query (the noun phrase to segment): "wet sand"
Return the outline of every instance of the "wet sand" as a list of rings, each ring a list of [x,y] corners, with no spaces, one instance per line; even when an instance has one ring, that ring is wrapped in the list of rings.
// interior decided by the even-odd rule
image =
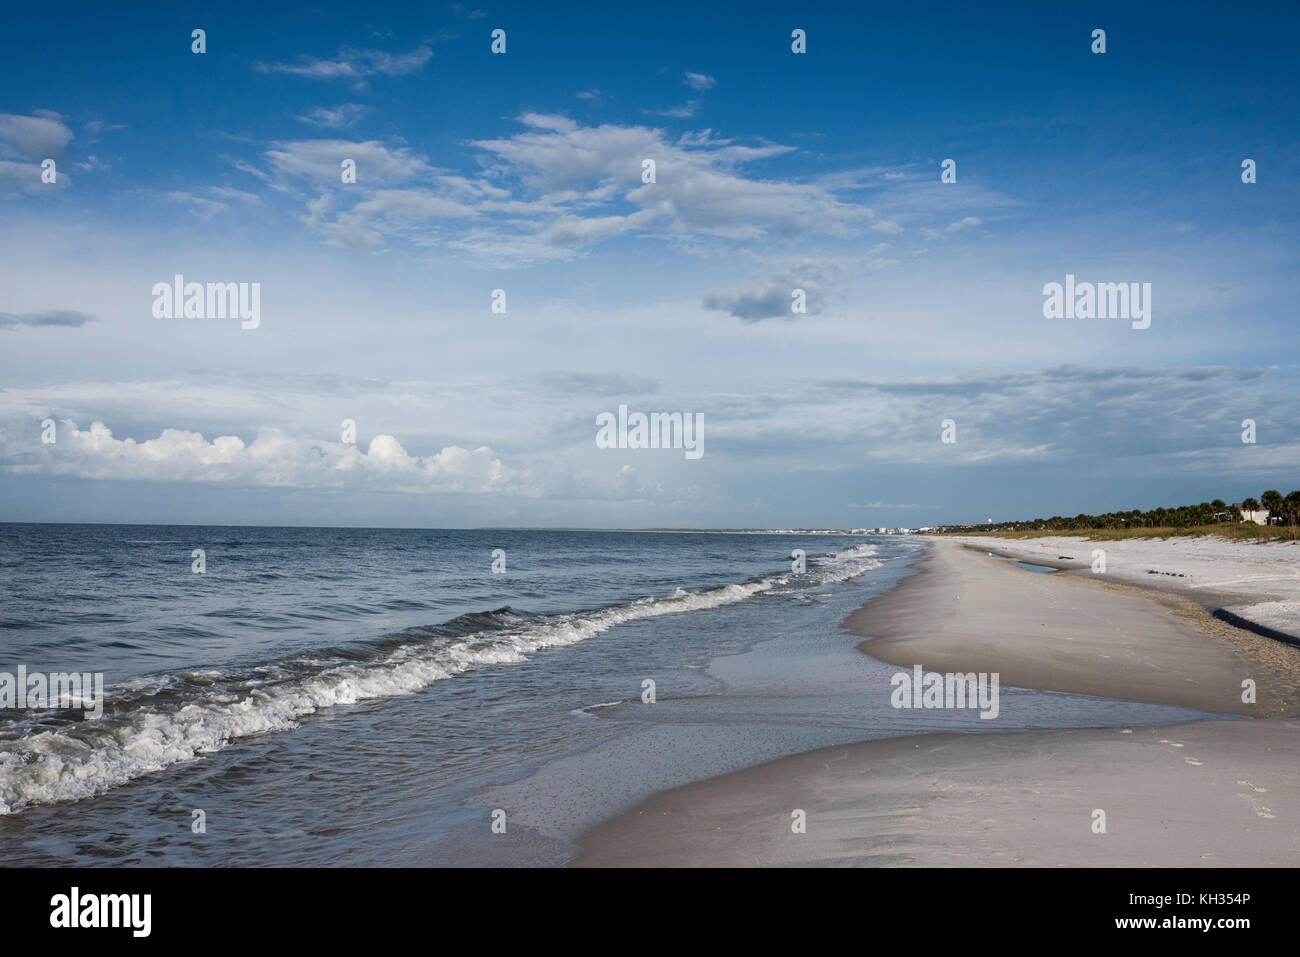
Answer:
[[[1193,707],[1207,711],[1266,717],[1300,713],[1300,650],[1218,621],[1200,604],[1178,595],[1062,573],[1040,574],[947,540],[937,540],[916,575],[859,610],[844,623],[851,631],[868,638],[859,649],[880,660],[907,668],[917,664],[939,672],[999,672],[1002,684]],[[1242,702],[1243,682],[1248,679],[1256,683],[1256,704]]]
[[[1008,685],[1181,705],[1227,714],[1252,715],[1262,720],[1197,722],[1176,727],[982,735],[923,735],[826,748],[667,791],[585,834],[576,866],[941,865],[1252,866],[1300,865],[1300,721],[1289,719],[1300,707],[1300,650],[1217,622],[1194,602],[1088,579],[1035,573],[946,541],[937,541],[916,575],[855,613],[845,625],[870,638],[860,648],[891,664],[937,671],[997,671]],[[1256,682],[1257,703],[1242,702],[1244,679]],[[806,812],[807,833],[794,833],[791,814]],[[1106,833],[1094,833],[1094,811],[1105,812]]]
[[[666,792],[586,835],[583,854],[570,866],[1179,866],[1295,866],[1300,863],[1300,720],[1272,719],[1261,721],[1201,722],[1175,727],[995,735],[926,735],[822,749]],[[794,810],[806,811],[806,834],[792,832]],[[1094,833],[1095,811],[1105,812],[1105,833]]]

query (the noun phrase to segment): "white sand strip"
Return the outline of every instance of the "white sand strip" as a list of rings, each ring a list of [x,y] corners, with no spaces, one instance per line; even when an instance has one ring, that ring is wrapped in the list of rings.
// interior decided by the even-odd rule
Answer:
[[[1232,541],[1211,536],[1179,536],[1166,539],[1131,539],[1115,541],[1093,541],[1077,536],[1014,539],[979,536],[943,536],[1024,560],[1069,569],[1086,569],[1091,574],[1093,550],[1105,551],[1105,579],[1183,592],[1196,599],[1211,594],[1210,604],[1223,608],[1247,620],[1300,639],[1300,542],[1259,543]]]
[[[1001,684],[1186,706],[1208,711],[1263,717],[1300,713],[1300,648],[1291,648],[1213,620],[1197,605],[1136,589],[1067,575],[1035,573],[949,540],[936,540],[918,575],[863,607],[845,622],[855,633],[872,639],[859,647],[877,659],[909,669],[919,663],[932,672],[999,672]],[[1256,682],[1256,704],[1242,702],[1243,680]]]

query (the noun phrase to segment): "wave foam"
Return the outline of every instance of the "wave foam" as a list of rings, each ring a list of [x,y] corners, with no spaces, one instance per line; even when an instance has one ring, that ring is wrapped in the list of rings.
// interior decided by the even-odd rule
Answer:
[[[810,562],[807,575],[774,577],[692,593],[680,588],[666,598],[646,598],[597,610],[534,619],[503,610],[463,617],[478,630],[453,639],[433,628],[435,637],[389,645],[377,659],[341,664],[339,659],[301,657],[290,662],[259,666],[240,678],[205,669],[124,682],[100,719],[73,721],[50,731],[48,718],[15,739],[0,741],[0,815],[16,812],[28,806],[89,798],[139,777],[223,749],[236,739],[295,728],[300,720],[324,708],[414,693],[440,680],[483,667],[523,663],[532,653],[582,642],[627,621],[727,606],[790,584],[805,587],[849,579],[881,564],[872,545],[863,545]]]

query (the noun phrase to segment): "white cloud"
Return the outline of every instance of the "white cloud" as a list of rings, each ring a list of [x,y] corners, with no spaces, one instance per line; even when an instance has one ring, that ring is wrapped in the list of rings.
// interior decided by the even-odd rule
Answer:
[[[420,246],[441,245],[492,263],[523,263],[570,259],[584,247],[635,231],[669,241],[696,244],[703,240],[780,241],[807,236],[848,236],[867,227],[886,233],[902,232],[898,223],[878,217],[869,207],[841,201],[834,186],[747,175],[745,165],[789,155],[795,147],[771,143],[748,145],[713,136],[708,128],[668,139],[663,130],[649,126],[604,124],[589,127],[565,115],[526,112],[516,119],[523,129],[510,136],[470,142],[481,154],[479,175],[438,169],[406,145],[338,139],[279,141],[264,153],[268,171],[242,165],[274,188],[297,195],[307,205],[303,221],[333,245],[373,250],[398,237]],[[340,184],[340,163],[346,158],[356,161],[357,183]],[[656,161],[656,183],[642,183],[643,160]]]
[[[96,137],[103,132],[119,131],[127,128],[124,124],[112,124],[99,120],[92,120],[85,123],[85,129],[92,137]]]
[[[684,83],[694,89],[700,91],[705,91],[713,88],[716,84],[716,79],[710,75],[691,72],[685,72]]]
[[[198,432],[167,428],[158,437],[139,442],[129,438],[117,439],[103,422],[96,421],[85,431],[70,420],[60,422],[56,444],[34,444],[6,469],[12,473],[69,476],[88,479],[237,484],[267,487],[282,486],[312,488],[352,487],[413,493],[432,492],[482,493],[507,489],[510,483],[506,469],[486,445],[472,450],[453,445],[427,456],[411,456],[392,435],[376,435],[364,453],[355,445],[293,438],[273,428],[262,428],[250,444],[231,434],[207,440]]]
[[[313,125],[333,129],[341,129],[349,126],[365,113],[368,108],[362,105],[346,103],[332,109],[320,107],[313,109],[305,115],[295,116],[299,121]]]
[[[422,44],[408,53],[392,54],[380,50],[343,48],[335,59],[329,60],[312,57],[301,57],[297,63],[258,63],[255,68],[262,72],[281,73],[315,79],[346,79],[361,80],[377,74],[393,77],[409,75],[420,72],[432,57],[432,48],[427,44]]]
[[[206,223],[219,213],[229,211],[231,202],[235,201],[253,204],[261,203],[260,197],[248,192],[228,187],[213,186],[204,188],[205,196],[185,191],[173,191],[166,194],[169,200],[189,206],[194,214]]]
[[[825,187],[774,180],[748,178],[737,171],[744,163],[784,155],[793,148],[774,144],[752,147],[701,138],[668,143],[661,130],[639,126],[581,126],[564,117],[526,114],[519,119],[528,129],[510,138],[477,141],[473,144],[493,156],[497,181],[516,181],[544,197],[573,196],[565,204],[622,199],[637,206],[642,215],[629,225],[655,227],[670,234],[748,239],[816,233],[843,233],[871,216],[868,210],[842,203]],[[656,184],[641,183],[642,160],[653,157],[657,163]],[[614,232],[614,221],[605,216],[602,227]]]
[[[275,171],[284,176],[302,178],[332,186],[341,184],[340,174],[342,160],[351,159],[356,163],[358,183],[370,186],[408,181],[413,177],[433,175],[434,171],[425,158],[406,147],[399,146],[390,148],[374,140],[360,142],[340,139],[277,141],[265,155]]]
[[[6,160],[0,160],[0,189],[9,188],[31,193],[45,190],[66,188],[70,183],[70,179],[62,167],[57,168],[57,178],[55,184],[45,184],[42,179],[42,168],[37,162],[17,162]]]
[[[778,283],[759,288],[737,290],[727,293],[716,293],[707,295],[703,303],[706,309],[725,312],[746,322],[754,322],[772,318],[791,320],[799,318],[792,310],[792,294],[795,287],[791,282]],[[819,299],[812,294],[807,310],[814,314],[818,311]],[[805,289],[805,295],[810,294],[809,290]]]
[[[469,20],[480,20],[487,17],[487,13],[478,9],[468,8],[461,4],[457,3],[449,4],[449,8],[456,17]]]
[[[688,118],[694,116],[701,104],[699,100],[691,100],[678,106],[660,110],[646,109],[642,111],[645,115],[659,116],[671,118]]]
[[[60,158],[67,144],[73,137],[73,133],[56,112],[38,111],[37,115],[27,116],[0,112],[0,159],[34,161],[38,162],[46,158]]]

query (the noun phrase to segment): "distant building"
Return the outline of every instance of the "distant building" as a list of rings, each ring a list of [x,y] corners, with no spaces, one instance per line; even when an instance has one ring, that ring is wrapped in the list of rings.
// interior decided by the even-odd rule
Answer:
[[[1248,510],[1242,508],[1241,503],[1234,503],[1233,508],[1237,509],[1242,516],[1242,521],[1252,521],[1257,524],[1264,525],[1276,524],[1270,518],[1270,513],[1268,509]]]

